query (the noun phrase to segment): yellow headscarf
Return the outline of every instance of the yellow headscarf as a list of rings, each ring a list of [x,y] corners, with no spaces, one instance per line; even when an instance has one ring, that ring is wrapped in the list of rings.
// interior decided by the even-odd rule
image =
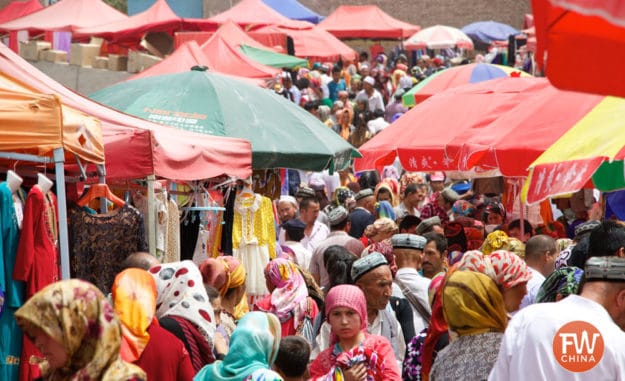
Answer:
[[[493,252],[499,250],[509,250],[509,238],[507,234],[500,230],[489,233],[480,249],[484,255],[489,255]]]
[[[454,271],[448,278],[445,284],[443,292],[443,310],[444,316],[451,330],[457,332],[460,336],[478,334],[488,332],[504,332],[507,322],[507,317],[503,297],[494,281],[486,275],[471,271]]]
[[[69,359],[67,364],[58,369],[51,368],[45,359],[39,360],[44,380],[52,381],[63,381],[88,379],[104,381],[146,380],[145,373],[139,368],[120,359],[121,330],[120,323],[107,299],[93,284],[77,279],[71,279],[54,283],[44,288],[31,297],[24,305],[15,312],[15,319],[26,335],[32,339],[34,329],[38,328],[55,341],[63,345]]]
[[[154,319],[155,314],[157,293],[154,279],[147,271],[136,268],[130,268],[118,274],[115,278],[112,288],[112,294],[114,309],[122,324],[123,339],[120,352],[123,359],[130,362],[138,360],[149,341],[150,337],[147,331]]]
[[[229,256],[223,256],[218,258],[222,261],[226,270],[226,281],[223,287],[219,291],[223,297],[228,289],[240,287],[245,285],[246,277],[246,273],[244,268],[240,261],[233,257]],[[244,294],[239,303],[234,307],[234,317],[238,320],[249,311],[246,292]]]

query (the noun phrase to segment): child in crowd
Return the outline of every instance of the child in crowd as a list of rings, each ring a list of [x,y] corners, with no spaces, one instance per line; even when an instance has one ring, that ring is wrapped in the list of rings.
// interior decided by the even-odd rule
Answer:
[[[284,381],[303,381],[308,378],[307,369],[310,353],[310,346],[306,340],[300,336],[286,336],[281,339],[277,357],[274,364],[274,370],[283,377]]]

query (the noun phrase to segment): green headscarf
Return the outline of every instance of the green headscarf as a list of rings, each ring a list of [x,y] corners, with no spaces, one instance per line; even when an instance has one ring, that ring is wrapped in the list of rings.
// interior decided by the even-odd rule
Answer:
[[[223,360],[206,366],[194,377],[194,381],[237,381],[242,380],[251,375],[262,375],[266,381],[283,380],[278,374],[270,370],[278,351],[281,334],[281,324],[275,315],[262,312],[249,312],[241,318],[231,337],[229,352]],[[252,377],[252,381],[259,378]]]
[[[562,295],[564,297],[574,294],[578,294],[581,280],[583,274],[583,270],[577,267],[563,267],[555,271],[547,277],[541,286],[537,294],[536,303],[555,302],[558,294]]]

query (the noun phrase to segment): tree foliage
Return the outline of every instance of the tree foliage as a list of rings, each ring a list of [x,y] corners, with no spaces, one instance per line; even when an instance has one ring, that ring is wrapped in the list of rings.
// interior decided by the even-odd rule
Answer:
[[[128,1],[126,0],[104,0],[104,2],[110,5],[120,11],[126,14],[127,14],[128,8]]]

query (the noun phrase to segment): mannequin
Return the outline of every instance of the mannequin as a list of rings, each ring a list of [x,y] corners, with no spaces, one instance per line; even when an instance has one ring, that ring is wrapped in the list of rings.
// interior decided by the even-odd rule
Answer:
[[[37,185],[44,194],[45,194],[52,188],[53,182],[44,175],[40,173],[38,175],[38,181]]]
[[[18,190],[21,185],[23,181],[23,179],[15,172],[11,170],[7,170],[7,184],[12,193],[14,193]]]

